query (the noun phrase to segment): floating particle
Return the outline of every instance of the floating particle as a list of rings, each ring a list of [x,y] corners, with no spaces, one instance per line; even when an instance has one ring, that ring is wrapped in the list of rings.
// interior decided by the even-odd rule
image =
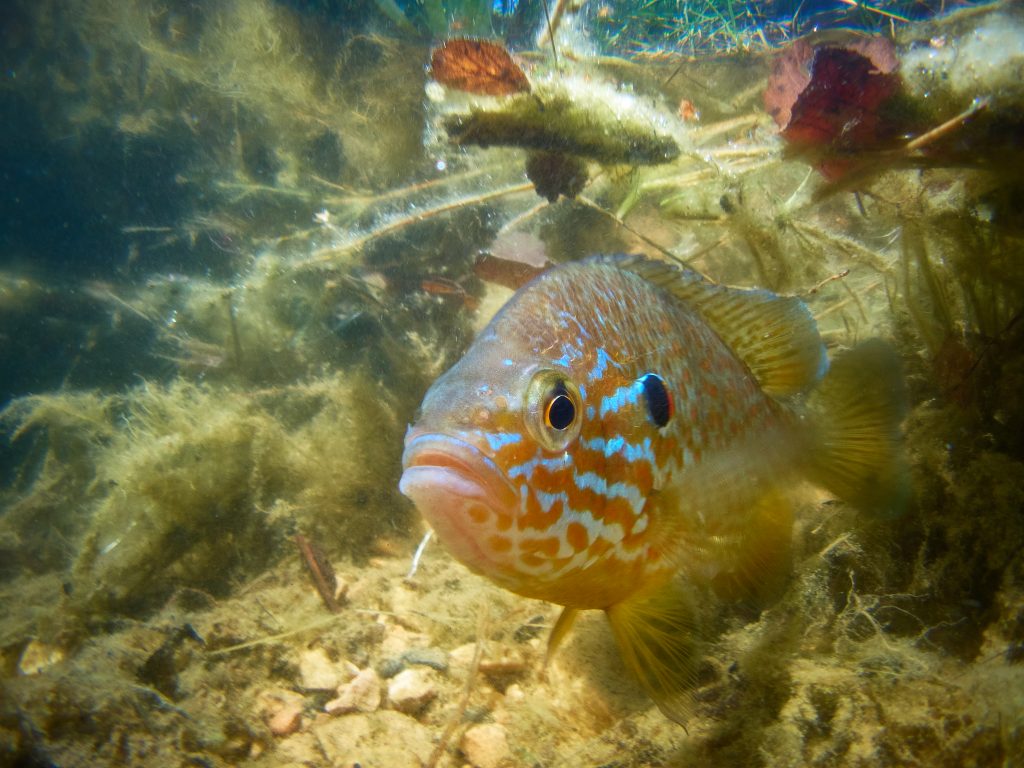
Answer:
[[[692,101],[684,98],[680,102],[677,113],[680,119],[684,122],[694,122],[699,121],[700,116]]]

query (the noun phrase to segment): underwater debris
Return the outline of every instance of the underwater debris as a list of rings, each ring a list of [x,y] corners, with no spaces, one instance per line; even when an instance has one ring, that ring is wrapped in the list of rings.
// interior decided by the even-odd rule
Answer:
[[[515,95],[493,108],[474,107],[468,114],[458,114],[447,117],[443,123],[453,142],[460,145],[507,146],[576,155],[606,164],[626,164],[637,165],[666,163],[677,157],[680,150],[674,138],[658,125],[665,121],[661,116],[643,107],[636,97],[615,89],[611,85],[569,76],[537,82],[530,93]]]
[[[896,40],[831,32],[795,41],[776,57],[763,102],[792,150],[811,159],[827,179],[874,174],[894,166],[988,166],[999,171],[1024,164],[1017,138],[1024,129],[1024,93],[1020,75],[1024,70],[1024,18],[1007,8],[990,14],[979,24],[971,24],[971,13],[952,17],[948,23],[938,22],[943,33],[924,38],[911,26]]]
[[[700,113],[689,99],[683,98],[680,101],[677,113],[680,119],[684,122],[699,122],[700,118]]]
[[[478,298],[468,293],[464,287],[453,280],[440,276],[423,279],[421,283],[422,290],[430,294],[438,296],[451,297],[461,302],[467,310],[474,311],[479,307],[480,302]]]
[[[515,290],[542,272],[547,267],[535,267],[524,263],[495,256],[489,253],[482,253],[478,258],[474,271],[479,278]]]
[[[848,43],[815,45],[807,40],[797,41],[776,59],[764,98],[766,108],[779,126],[783,137],[796,151],[824,156],[817,166],[826,177],[835,178],[844,172],[857,154],[895,147],[912,126],[906,107],[900,105],[901,87],[894,46],[887,38],[855,38]]]
[[[325,606],[333,613],[337,613],[342,609],[338,599],[338,583],[333,568],[324,553],[317,545],[301,534],[297,534],[294,538],[299,551]]]
[[[430,74],[442,85],[471,93],[500,96],[530,91],[530,84],[525,74],[502,45],[488,41],[458,38],[447,41],[432,52]]]
[[[526,174],[533,183],[538,194],[554,204],[560,195],[572,199],[582,191],[588,180],[588,173],[585,163],[577,157],[563,153],[538,151],[529,153],[526,164]]]
[[[842,42],[821,42],[817,44],[811,39],[805,38],[795,41],[774,58],[767,88],[763,96],[766,111],[773,117],[781,130],[785,130],[791,122],[793,107],[813,81],[815,56],[821,51],[840,50],[855,53],[867,61],[868,66],[865,71],[856,73],[861,80],[868,74],[890,75],[898,68],[898,62],[894,44],[888,38],[854,36]],[[831,82],[825,77],[821,77],[816,90],[826,90],[832,87],[853,87],[857,83]]]
[[[553,264],[547,256],[544,242],[535,236],[521,231],[508,231],[499,235],[490,246],[479,254],[474,265],[474,273],[482,280],[516,290]]]

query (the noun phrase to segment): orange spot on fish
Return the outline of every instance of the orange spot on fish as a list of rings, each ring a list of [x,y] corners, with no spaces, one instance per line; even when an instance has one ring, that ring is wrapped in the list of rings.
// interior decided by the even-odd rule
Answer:
[[[564,489],[570,481],[569,473],[566,469],[552,470],[548,469],[542,466],[536,466],[530,479],[530,485],[535,489],[547,493],[557,493]]]
[[[531,555],[537,555],[544,556],[544,560],[548,560],[556,555],[560,547],[558,539],[549,537],[549,538],[526,540],[522,541],[520,547],[524,557]]]
[[[561,499],[555,500],[548,511],[544,512],[535,495],[531,493],[527,496],[525,513],[521,519],[522,527],[543,531],[547,529],[562,517],[564,505]]]
[[[485,507],[478,505],[473,505],[468,508],[468,513],[470,517],[475,523],[482,524],[486,522],[490,515],[488,511]]]
[[[575,552],[579,552],[585,549],[589,543],[589,535],[584,525],[576,521],[569,523],[566,529],[566,539]]]
[[[492,550],[496,553],[503,553],[507,552],[511,549],[512,543],[507,537],[495,535],[492,535],[489,539],[489,544]]]

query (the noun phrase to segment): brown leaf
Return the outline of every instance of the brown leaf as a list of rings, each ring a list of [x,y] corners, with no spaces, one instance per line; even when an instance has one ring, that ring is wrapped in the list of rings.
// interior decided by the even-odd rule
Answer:
[[[496,95],[506,95],[530,90],[530,84],[522,70],[501,45],[487,41],[459,38],[446,41],[442,46],[433,51],[431,62],[432,77],[444,86],[477,94]]]

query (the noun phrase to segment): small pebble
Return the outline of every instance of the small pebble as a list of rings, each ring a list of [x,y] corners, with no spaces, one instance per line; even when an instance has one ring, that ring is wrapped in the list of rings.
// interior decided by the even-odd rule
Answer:
[[[511,756],[504,727],[496,724],[483,724],[473,726],[466,731],[461,742],[461,748],[468,761],[476,768],[496,768]]]
[[[33,638],[25,647],[18,662],[18,671],[23,675],[35,675],[53,665],[60,663],[64,658],[64,653],[59,647],[47,644]]]
[[[298,731],[301,726],[303,708],[301,702],[287,702],[269,718],[268,726],[272,734],[279,737],[289,735]]]
[[[407,664],[427,666],[440,672],[446,672],[448,668],[448,657],[444,650],[434,647],[428,647],[424,648],[412,648],[403,653],[402,658]]]
[[[384,636],[380,645],[380,652],[386,656],[401,657],[410,648],[427,646],[428,636],[423,633],[412,631],[402,626],[390,624],[386,626]]]
[[[506,699],[510,701],[523,701],[525,698],[525,693],[519,684],[513,683],[506,688],[505,693]]]
[[[299,684],[301,688],[308,690],[333,690],[338,688],[342,681],[342,676],[337,666],[329,658],[322,647],[303,651],[299,658]]]
[[[539,614],[530,618],[527,622],[516,629],[513,635],[513,639],[519,643],[525,643],[537,637],[542,632],[546,625],[544,615]]]
[[[452,650],[449,654],[449,660],[452,665],[456,667],[465,669],[470,666],[476,650],[476,643],[467,643]]]
[[[363,669],[351,681],[338,687],[338,697],[328,702],[325,706],[325,711],[333,715],[355,712],[373,712],[379,708],[381,700],[381,682],[379,677],[373,669]]]
[[[481,723],[485,721],[490,714],[490,708],[486,706],[470,704],[465,709],[462,716],[462,721],[470,723]]]
[[[382,660],[377,666],[377,671],[382,678],[389,679],[401,672],[405,667],[405,661],[401,658],[390,657]]]
[[[407,669],[398,674],[388,685],[388,698],[393,708],[407,714],[413,715],[419,712],[438,695],[436,688],[423,671],[415,669]]]

